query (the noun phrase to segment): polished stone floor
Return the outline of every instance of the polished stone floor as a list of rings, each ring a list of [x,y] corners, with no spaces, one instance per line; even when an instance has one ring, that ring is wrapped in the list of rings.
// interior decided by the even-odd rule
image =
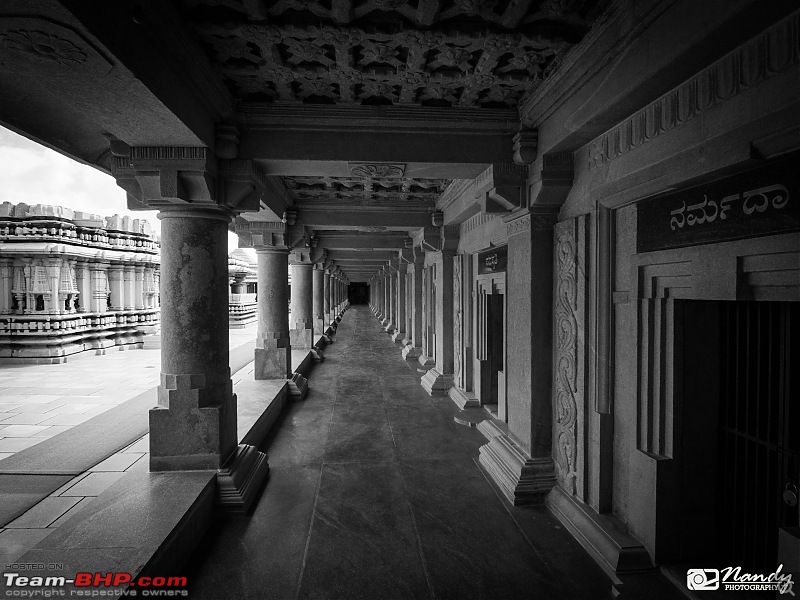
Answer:
[[[305,401],[290,405],[262,449],[269,454],[270,479],[252,516],[218,521],[187,566],[191,598],[283,599],[308,598],[355,600],[400,598],[577,599],[610,598],[610,582],[591,559],[544,507],[510,507],[477,464],[478,448],[486,441],[477,430],[454,422],[457,407],[447,398],[430,398],[420,386],[418,364],[406,361],[366,306],[354,306],[344,314],[333,344],[325,349],[325,361],[314,369],[309,380],[311,390]]]

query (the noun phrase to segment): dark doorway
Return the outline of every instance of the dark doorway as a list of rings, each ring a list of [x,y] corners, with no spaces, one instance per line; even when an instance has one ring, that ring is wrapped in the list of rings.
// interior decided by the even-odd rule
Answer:
[[[719,523],[721,558],[725,564],[740,565],[752,572],[770,573],[776,569],[779,527],[798,526],[798,507],[785,503],[783,493],[787,488],[797,490],[800,480],[800,364],[800,303],[780,302],[738,302],[721,304],[721,360],[720,431],[719,444],[721,460],[719,484],[720,500]]]
[[[485,323],[486,331],[486,351],[481,361],[481,388],[480,393],[481,403],[491,412],[496,415],[500,398],[505,396],[503,370],[504,372],[504,294],[494,293],[486,295],[486,319]]]
[[[773,573],[778,565],[779,529],[798,526],[798,506],[786,502],[785,490],[796,491],[800,480],[800,378],[797,358],[800,354],[800,302],[718,302],[684,301],[675,304],[676,392],[683,397],[675,412],[676,457],[679,468],[680,501],[678,506],[680,539],[674,548],[676,561],[717,561],[707,566],[738,566],[751,573]]]
[[[369,286],[365,283],[350,283],[348,286],[348,299],[351,304],[367,304],[369,300]]]

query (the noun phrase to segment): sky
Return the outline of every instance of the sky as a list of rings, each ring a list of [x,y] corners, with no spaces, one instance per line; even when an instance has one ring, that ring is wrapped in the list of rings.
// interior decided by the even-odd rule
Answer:
[[[0,202],[54,205],[103,216],[128,215],[133,218],[146,219],[156,231],[161,231],[156,211],[128,211],[125,193],[110,175],[76,161],[4,128],[0,128]],[[229,233],[229,252],[237,247],[236,234]]]

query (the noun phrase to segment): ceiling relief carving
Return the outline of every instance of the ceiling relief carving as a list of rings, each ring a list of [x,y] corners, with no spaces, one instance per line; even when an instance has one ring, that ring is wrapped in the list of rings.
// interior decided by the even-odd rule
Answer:
[[[330,104],[389,104],[483,108],[513,108],[554,69],[568,49],[588,31],[597,0],[364,0],[279,0],[274,2],[254,0],[175,0],[203,42],[208,55],[236,97],[248,101]]]
[[[434,205],[436,200],[450,183],[450,180],[436,179],[424,179],[377,177],[354,177],[350,178],[330,177],[290,177],[285,179],[286,186],[295,202],[325,202],[333,204],[369,203],[382,204],[409,203]]]
[[[350,163],[350,172],[353,177],[372,178],[398,178],[403,176],[405,169],[405,164],[392,164],[370,163],[360,164]]]

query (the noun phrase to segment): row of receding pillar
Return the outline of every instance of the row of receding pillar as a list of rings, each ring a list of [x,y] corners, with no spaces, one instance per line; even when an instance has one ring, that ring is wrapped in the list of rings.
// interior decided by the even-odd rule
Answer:
[[[293,252],[291,268],[292,278],[290,295],[288,281],[290,249],[286,248],[264,247],[257,249],[258,289],[258,325],[256,349],[255,379],[292,378],[291,349],[311,349],[319,336],[329,334],[335,327],[336,321],[347,306],[347,284],[340,272],[332,272],[322,266],[304,260],[303,252]]]
[[[402,357],[416,359],[429,370],[422,380],[423,387],[432,395],[446,395],[453,382],[453,344],[452,317],[453,253],[441,250],[424,252],[419,247],[411,249],[407,248],[398,252],[398,257],[390,261],[370,281],[370,307],[386,331],[392,335],[395,342],[403,346]]]

